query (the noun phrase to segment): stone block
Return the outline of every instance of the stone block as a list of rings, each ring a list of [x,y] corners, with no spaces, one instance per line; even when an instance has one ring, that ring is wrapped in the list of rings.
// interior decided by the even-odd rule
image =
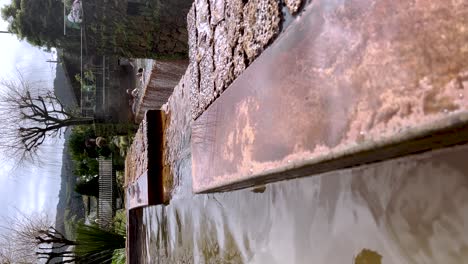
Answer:
[[[430,6],[424,1],[414,3],[406,1],[352,0],[338,1],[318,0],[312,2],[300,17],[291,24],[286,32],[255,60],[237,79],[193,124],[192,133],[197,140],[192,142],[193,187],[195,192],[223,191],[246,187],[261,183],[309,175],[468,142],[468,29],[468,6],[461,1],[432,0]]]

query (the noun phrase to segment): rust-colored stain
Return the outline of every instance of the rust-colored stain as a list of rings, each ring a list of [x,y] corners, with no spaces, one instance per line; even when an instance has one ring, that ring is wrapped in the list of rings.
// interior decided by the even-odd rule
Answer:
[[[348,0],[342,1],[318,0],[312,2],[303,13],[193,124],[192,131],[193,187],[195,192],[221,190],[228,185],[238,189],[246,180],[255,185],[255,176],[268,174],[272,170],[327,156],[332,156],[366,144],[376,148],[400,142],[400,138],[410,139],[441,127],[457,127],[457,136],[442,135],[431,141],[429,134],[424,137],[431,144],[453,144],[467,140],[466,129],[468,106],[468,3],[464,1],[427,0],[417,1]],[[428,144],[415,143],[406,150],[404,144],[396,151],[381,154],[386,158],[428,149]],[[370,162],[381,158],[369,156],[365,159],[352,162]],[[332,167],[357,165],[350,162]],[[299,177],[285,173],[283,177]]]

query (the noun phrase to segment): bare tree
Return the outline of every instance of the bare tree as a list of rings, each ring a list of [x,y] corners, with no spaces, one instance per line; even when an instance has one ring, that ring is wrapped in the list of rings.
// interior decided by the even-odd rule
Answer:
[[[114,250],[124,248],[125,246],[125,238],[123,234],[114,233],[113,229],[108,230],[102,229],[94,225],[87,225],[78,222],[76,230],[76,240],[69,239],[51,225],[52,223],[45,214],[37,214],[29,216],[24,214],[18,213],[16,217],[12,217],[2,220],[0,226],[0,246],[0,263],[35,263],[40,260],[43,263],[84,263],[88,264],[95,263],[111,263]]]
[[[19,250],[15,242],[8,238],[4,235],[2,235],[0,239],[0,263],[5,264],[28,263],[33,263],[35,262],[35,258],[28,252],[23,252]]]
[[[0,96],[0,120],[2,124],[0,131],[2,135],[0,139],[0,148],[7,152],[8,156],[18,158],[20,161],[24,159],[33,158],[39,148],[48,137],[56,137],[62,134],[63,128],[76,125],[92,124],[94,120],[89,117],[82,117],[78,111],[66,108],[55,95],[52,91],[43,87],[40,87],[40,83],[31,83],[24,80],[21,76],[17,81],[4,81],[0,83],[3,87],[3,92]]]
[[[45,214],[36,214],[29,216],[18,212],[17,216],[8,218],[3,220],[3,225],[0,226],[0,258],[0,263],[34,263],[38,260],[42,259],[44,263],[49,263],[53,261],[56,263],[71,263],[72,260],[76,260],[76,254],[69,248],[77,244],[75,241],[67,239],[64,235],[53,227],[50,218]]]

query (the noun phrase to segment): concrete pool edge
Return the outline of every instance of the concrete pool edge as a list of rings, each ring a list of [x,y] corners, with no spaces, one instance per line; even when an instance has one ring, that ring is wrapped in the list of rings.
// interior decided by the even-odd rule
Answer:
[[[468,53],[465,45],[468,35],[464,28],[467,6],[455,3],[448,5],[443,1],[437,1],[431,6],[371,0],[336,2],[320,0],[313,2],[268,49],[263,52],[202,115],[192,123],[192,167],[193,191],[197,193],[225,191],[273,181],[293,178],[362,164],[467,142],[468,84],[468,65],[464,59]],[[422,34],[421,32],[436,32],[439,34]],[[361,8],[352,8],[357,2]]]
[[[333,150],[323,155],[309,159],[297,160],[291,160],[289,164],[270,169],[258,174],[254,174],[242,179],[217,185],[213,185],[208,188],[194,190],[195,193],[206,193],[230,191],[232,190],[246,188],[277,181],[286,180],[318,174],[341,169],[349,168],[400,157],[463,144],[468,142],[468,112],[454,114],[436,121],[429,125],[424,125],[410,128],[402,134],[386,138],[382,138],[376,141],[370,140],[352,144],[337,151]]]

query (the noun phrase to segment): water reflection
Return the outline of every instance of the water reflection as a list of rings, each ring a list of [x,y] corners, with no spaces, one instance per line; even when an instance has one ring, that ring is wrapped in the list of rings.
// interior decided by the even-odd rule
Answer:
[[[178,190],[170,205],[144,208],[141,233],[142,252],[145,257],[140,263],[349,263],[354,259],[357,263],[379,263],[375,262],[357,262],[357,258],[364,249],[369,249],[382,257],[383,263],[463,263],[468,256],[468,200],[468,165],[465,161],[468,154],[468,146],[452,149],[351,169],[324,174],[317,176],[275,183],[263,187],[226,193],[202,195],[192,195],[189,190]],[[182,160],[178,170],[182,181],[190,181],[190,156]]]

